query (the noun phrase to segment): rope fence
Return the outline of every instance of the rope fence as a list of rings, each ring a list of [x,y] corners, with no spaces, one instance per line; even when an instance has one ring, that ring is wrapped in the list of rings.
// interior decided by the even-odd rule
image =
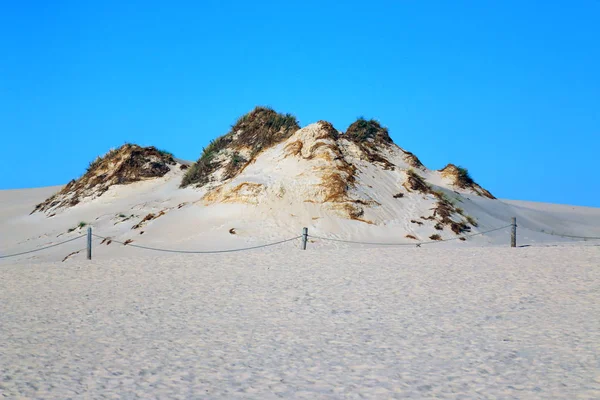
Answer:
[[[585,241],[589,241],[600,240],[600,236],[587,236],[575,235],[563,233],[559,233],[552,231],[548,231],[543,229],[539,230],[541,229],[523,228],[529,231],[534,232],[541,233],[546,235],[559,237],[564,238],[576,239],[580,239],[585,242]],[[515,223],[516,225],[516,221],[514,221]]]
[[[590,240],[600,240],[600,237],[586,236],[578,236],[566,234],[551,232],[541,230],[527,229],[531,231],[542,233],[548,235],[566,238],[581,239],[585,240],[583,241]]]
[[[313,235],[308,235],[308,228],[303,228],[303,234],[298,236],[265,244],[239,248],[219,250],[182,250],[147,246],[134,244],[129,241],[122,242],[109,237],[98,235],[92,233],[92,228],[88,227],[87,233],[61,242],[22,252],[4,255],[0,255],[0,259],[10,258],[33,253],[45,250],[66,244],[85,237],[87,238],[87,247],[71,254],[77,253],[87,249],[87,259],[92,260],[92,238],[102,239],[103,243],[108,240],[126,246],[146,250],[169,253],[192,254],[218,254],[247,251],[275,246],[301,239],[301,249],[306,250],[309,238],[329,242],[335,242],[351,244],[382,246],[411,246],[422,247],[420,246],[459,240],[465,240],[472,237],[490,234],[490,233],[506,229],[511,227],[510,247],[516,247],[517,229],[516,218],[513,218],[509,225],[471,234],[461,235],[451,238],[435,240],[408,242],[397,242],[393,243],[387,242],[356,241]],[[588,240],[600,240],[600,237],[588,236],[580,236],[564,234],[559,234],[536,230],[528,229],[532,231],[560,237]]]
[[[436,240],[414,242],[410,243],[406,242],[400,243],[369,242],[357,241],[353,241],[340,239],[321,237],[320,236],[308,235],[308,237],[321,240],[339,242],[354,244],[374,245],[391,246],[419,246],[428,244],[432,244],[450,241],[459,240],[462,238],[467,238],[486,234],[508,228],[513,226],[509,225],[493,229],[486,231],[468,235],[461,235],[453,238]]]
[[[13,254],[5,255],[0,255],[0,259],[14,257],[18,256],[32,253],[44,250],[62,245],[79,239],[84,237],[88,235],[85,234],[80,236],[79,236],[62,242],[50,245],[40,248]]]
[[[158,248],[151,247],[122,242],[106,237],[99,236],[94,234],[93,236],[101,239],[105,239],[110,240],[116,243],[122,244],[128,246],[142,249],[155,251],[172,253],[193,254],[213,254],[224,253],[237,252],[269,247],[281,244],[295,240],[299,239],[303,236],[299,236],[267,244],[241,248],[222,250],[205,250],[207,251],[199,250],[200,251],[192,250],[181,250]]]

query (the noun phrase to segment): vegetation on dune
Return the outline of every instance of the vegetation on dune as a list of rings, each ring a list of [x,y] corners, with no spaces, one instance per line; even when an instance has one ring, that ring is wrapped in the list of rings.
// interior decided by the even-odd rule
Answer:
[[[185,187],[194,184],[202,186],[208,183],[210,175],[217,169],[220,167],[220,164],[214,160],[219,152],[227,147],[232,142],[231,134],[227,134],[211,141],[207,147],[203,149],[203,153],[196,163],[192,164],[187,170],[183,178],[180,186]]]
[[[163,157],[165,158],[169,158],[173,159],[174,157],[174,155],[170,152],[166,150],[162,149],[157,149],[158,153]]]
[[[118,148],[111,148],[108,152],[101,156],[97,156],[94,160],[90,162],[85,173],[89,172],[98,167],[104,162],[112,159],[116,156],[122,153],[127,150],[131,150],[135,151],[139,149],[143,151],[148,152],[148,154],[156,153],[155,155],[159,156],[165,162],[168,164],[174,164],[173,154],[165,150],[161,150],[156,148],[152,146],[144,148],[134,144],[129,143],[125,143],[124,145]]]
[[[479,195],[485,197],[492,199],[496,198],[488,191],[477,184],[471,176],[469,172],[466,168],[452,164],[447,164],[444,168],[440,170],[443,176],[447,177],[453,180],[453,184],[457,187],[464,189],[470,189]]]
[[[57,193],[36,206],[32,213],[38,211],[46,211],[53,208],[76,206],[82,198],[90,196],[98,197],[108,190],[111,185],[118,184],[126,184],[149,178],[161,177],[171,170],[168,165],[176,164],[170,152],[158,150],[154,147],[141,147],[134,144],[127,143],[116,149],[112,149],[105,154],[97,157],[89,164],[85,173],[79,178],[71,181]]]
[[[381,148],[377,145],[388,145],[393,143],[387,128],[381,126],[379,122],[373,119],[367,120],[360,116],[357,120],[350,125],[344,135],[345,138],[355,143],[359,146],[367,160],[372,163],[379,163],[387,170],[394,170],[395,165],[382,155]]]
[[[72,228],[68,229],[68,233],[70,233],[76,230],[76,229],[80,229],[83,228],[88,225],[87,222],[81,221],[77,226]]]
[[[202,186],[210,181],[210,177],[215,171],[224,166],[226,167],[224,179],[232,178],[247,165],[260,152],[290,137],[294,132],[300,128],[297,119],[291,114],[281,114],[268,107],[256,107],[255,109],[239,118],[228,133],[214,140],[206,147],[198,161],[188,169],[181,183],[181,187],[192,185]],[[229,148],[234,152],[230,157],[223,158],[218,157],[222,151]],[[240,154],[239,149],[251,149],[248,160]]]
[[[457,166],[458,173],[457,182],[459,185],[463,187],[471,186],[476,183],[475,182],[466,168],[459,166]]]
[[[377,141],[382,141],[386,143],[392,143],[392,140],[386,127],[382,127],[378,121],[373,119],[367,120],[363,117],[359,117],[356,121],[349,126],[345,134],[347,138],[360,143],[368,141],[370,139]]]
[[[428,193],[431,191],[431,187],[425,182],[425,180],[412,169],[406,170],[407,180],[403,185],[407,190],[411,191],[417,191],[423,193]]]
[[[468,223],[473,226],[476,227],[478,227],[478,223],[476,219],[473,217],[468,215],[468,216],[465,217]]]
[[[433,215],[429,217],[421,217],[425,220],[433,220],[437,221],[434,227],[437,230],[443,230],[443,226],[449,226],[452,231],[458,235],[465,232],[469,232],[472,228],[467,224],[477,227],[476,221],[471,217],[464,215],[464,210],[456,206],[454,201],[448,197],[446,193],[441,190],[434,190],[431,185],[427,184],[423,178],[412,169],[406,170],[407,179],[403,185],[410,191],[416,191],[425,194],[433,195],[437,200],[433,211]],[[454,213],[466,218],[466,222],[462,221],[458,222],[452,219]]]

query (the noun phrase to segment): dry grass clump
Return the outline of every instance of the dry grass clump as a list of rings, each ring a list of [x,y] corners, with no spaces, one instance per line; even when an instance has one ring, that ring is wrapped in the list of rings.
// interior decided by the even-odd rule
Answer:
[[[362,218],[364,215],[364,210],[363,208],[351,203],[343,203],[342,208],[346,213],[350,219],[362,222],[373,225],[374,224],[372,221]]]
[[[165,215],[165,211],[161,210],[158,214],[149,213],[137,224],[132,227],[133,230],[138,229],[144,226],[147,222],[158,218],[164,215]]]
[[[418,238],[411,234],[407,234],[406,236],[405,234],[405,237],[411,239],[415,240],[419,240]]]
[[[144,225],[147,222],[155,218],[155,216],[153,213],[149,213],[137,224],[132,227],[133,230],[138,229]]]
[[[73,252],[72,252],[68,254],[68,255],[63,258],[62,262],[64,262],[72,256],[77,254],[81,252],[81,250]]]
[[[438,200],[434,209],[433,215],[439,221],[434,228],[441,230],[437,227],[444,225],[450,226],[451,230],[456,234],[460,234],[464,232],[468,232],[472,229],[464,222],[456,222],[451,218],[454,213],[462,215],[462,210],[456,207],[448,197],[441,191],[432,191],[432,193]]]
[[[396,166],[384,157],[382,156],[373,149],[367,149],[363,149],[368,161],[372,163],[377,163],[381,164],[384,168],[384,170],[394,170]]]
[[[453,214],[464,215],[463,210],[455,206],[453,202],[447,197],[445,193],[439,190],[433,190],[431,186],[426,183],[421,176],[417,174],[411,169],[406,172],[407,176],[407,181],[403,184],[409,191],[413,190],[433,195],[437,200],[435,207],[433,209],[433,215],[428,217],[420,217],[425,220],[433,220],[437,221],[434,227],[437,230],[443,230],[443,226],[449,226],[454,233],[459,234],[464,232],[468,232],[472,229],[464,222],[457,222],[452,219]]]
[[[399,193],[393,195],[393,198],[402,198],[404,197],[404,193],[399,192]]]
[[[438,234],[434,234],[430,236],[429,239],[438,241],[442,240],[441,236]]]
[[[468,225],[463,222],[452,222],[450,225],[452,231],[457,235],[463,233],[472,231],[471,230],[471,229]]]
[[[468,215],[465,217],[468,223],[474,227],[478,227],[478,223],[474,217]]]
[[[410,169],[406,171],[407,179],[403,185],[407,190],[412,191],[417,191],[423,193],[430,193],[431,189],[429,185],[424,181],[424,179],[413,170]]]

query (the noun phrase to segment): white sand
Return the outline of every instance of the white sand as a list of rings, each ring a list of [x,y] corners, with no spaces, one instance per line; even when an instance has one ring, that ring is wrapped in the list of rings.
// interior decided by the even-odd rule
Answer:
[[[451,195],[479,224],[474,233],[507,225],[513,215],[518,218],[518,244],[532,247],[509,249],[509,228],[482,236],[421,247],[377,248],[311,240],[308,251],[300,251],[298,241],[263,250],[219,255],[188,255],[156,253],[117,244],[102,245],[94,238],[94,260],[86,261],[84,250],[61,262],[71,252],[86,249],[84,239],[40,252],[0,260],[0,397],[12,398],[308,398],[401,398],[600,399],[600,240],[584,242],[547,234],[552,232],[600,237],[600,209],[484,199],[465,192],[454,193],[436,171],[424,171],[424,176]],[[162,178],[112,188],[101,196],[50,216],[30,211],[58,188],[0,191],[0,255],[31,250],[79,236],[86,228],[67,232],[83,221],[91,224],[95,233],[121,241],[132,239],[134,244],[185,250],[211,250],[244,247],[298,236],[305,225],[311,234],[340,239],[413,243],[404,236],[410,233],[426,239],[434,228],[411,223],[415,215],[429,215],[434,199],[414,193],[398,200],[393,197],[403,178],[398,171],[378,171],[365,165],[360,176],[363,193],[381,204],[366,213],[377,225],[341,218],[320,205],[304,202],[305,190],[314,176],[304,161],[283,159],[280,145],[245,170],[244,179],[267,184],[267,194],[258,205],[239,204],[204,205],[202,189],[178,189],[183,172],[177,168]],[[131,229],[148,214],[166,212],[140,229]],[[457,237],[446,228],[443,238]]]
[[[154,257],[137,249],[130,257],[88,261],[78,259],[68,263],[0,264],[0,394],[8,398],[250,398],[407,398],[600,399],[600,247],[422,249],[410,248],[299,251],[291,242],[277,250],[221,255],[170,255]]]

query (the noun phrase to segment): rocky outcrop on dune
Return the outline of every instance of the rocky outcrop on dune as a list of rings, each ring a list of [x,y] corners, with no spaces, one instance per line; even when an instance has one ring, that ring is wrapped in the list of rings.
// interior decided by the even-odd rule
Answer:
[[[143,180],[161,177],[168,173],[172,167],[177,164],[170,153],[158,150],[154,147],[143,147],[133,144],[126,144],[113,150],[91,162],[83,176],[70,182],[60,191],[36,206],[32,212],[45,212],[50,215],[59,210],[74,206],[85,200],[90,200],[102,196],[112,185],[122,185]]]

